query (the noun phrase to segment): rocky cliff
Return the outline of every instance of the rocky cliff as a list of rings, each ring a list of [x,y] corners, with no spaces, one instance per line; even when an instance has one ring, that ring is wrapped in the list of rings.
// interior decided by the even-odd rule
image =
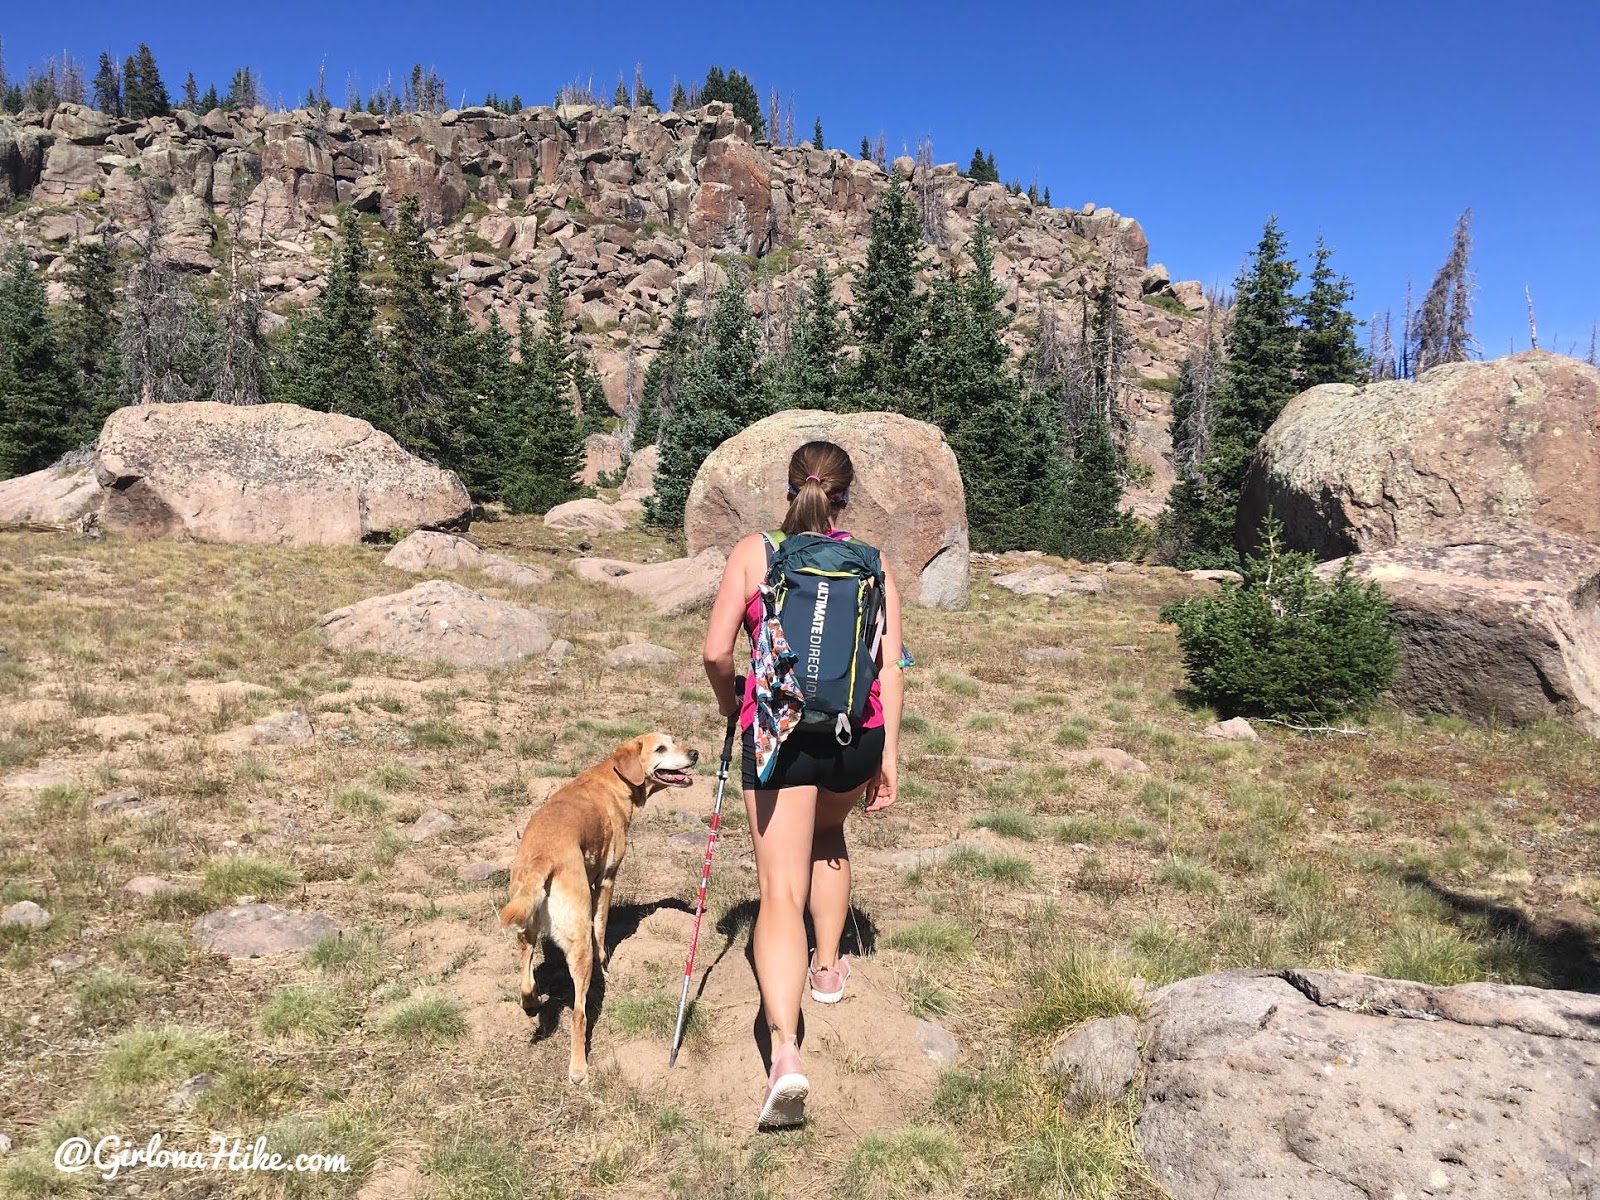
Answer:
[[[1123,311],[1135,333],[1127,398],[1136,454],[1150,469],[1151,482],[1132,498],[1141,511],[1154,511],[1171,480],[1166,430],[1168,391],[1204,298],[1196,283],[1171,283],[1163,266],[1149,266],[1147,239],[1136,221],[1106,208],[1047,209],[996,184],[974,184],[949,163],[922,170],[907,156],[883,169],[839,151],[758,142],[725,105],[714,103],[687,113],[588,107],[530,108],[512,116],[480,108],[384,118],[363,113],[249,110],[120,121],[76,104],[0,120],[0,243],[26,243],[52,277],[65,269],[63,253],[75,238],[137,235],[146,223],[147,193],[160,199],[168,253],[195,273],[218,271],[232,230],[273,311],[281,314],[319,295],[338,204],[389,221],[402,198],[417,195],[441,261],[461,285],[470,313],[481,321],[494,309],[509,326],[519,303],[538,303],[550,264],[564,261],[570,309],[595,355],[613,405],[619,407],[656,346],[657,330],[680,289],[701,293],[737,264],[767,264],[753,302],[759,313],[777,315],[785,297],[820,257],[835,275],[838,299],[849,303],[852,268],[865,257],[870,207],[893,170],[917,193],[938,259],[958,255],[981,213],[994,225],[1016,347],[1025,347],[1045,307],[1057,308],[1067,329],[1077,325],[1079,299],[1109,265],[1116,273]],[[242,220],[224,220],[234,200],[242,201]]]

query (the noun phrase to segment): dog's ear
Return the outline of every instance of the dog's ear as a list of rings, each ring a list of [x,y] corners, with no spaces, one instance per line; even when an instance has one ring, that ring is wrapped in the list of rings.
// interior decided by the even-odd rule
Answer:
[[[615,756],[615,768],[620,776],[634,788],[644,787],[649,775],[646,761],[649,739],[645,737],[638,737],[621,746]]]

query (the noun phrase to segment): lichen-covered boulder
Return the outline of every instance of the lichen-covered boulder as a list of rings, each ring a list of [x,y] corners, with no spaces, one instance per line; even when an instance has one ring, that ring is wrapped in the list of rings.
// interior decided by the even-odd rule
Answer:
[[[136,538],[164,538],[249,545],[310,546],[348,545],[401,529],[464,528],[471,520],[472,502],[456,475],[417,458],[365,421],[285,404],[242,406],[199,402],[126,407],[113,412],[101,430],[94,470],[104,495],[100,517],[105,530]]]
[[[1238,536],[1243,549],[1253,545],[1268,509],[1283,523],[1286,544],[1328,558],[1427,539],[1428,531],[1466,518],[1513,518],[1600,544],[1600,370],[1576,359],[1542,351],[1529,351],[1490,361],[1451,364],[1428,371],[1419,378],[1361,385],[1323,384],[1292,399],[1259,445],[1245,484],[1239,509]]]

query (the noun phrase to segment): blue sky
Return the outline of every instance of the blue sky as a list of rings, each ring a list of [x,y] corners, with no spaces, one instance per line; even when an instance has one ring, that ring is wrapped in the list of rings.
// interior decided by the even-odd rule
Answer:
[[[479,101],[487,90],[546,103],[559,83],[580,76],[606,91],[637,61],[663,101],[672,77],[697,78],[713,62],[793,94],[799,130],[821,116],[828,141],[855,151],[863,134],[885,133],[892,152],[929,134],[939,159],[966,162],[977,143],[995,153],[1002,176],[1049,185],[1055,204],[1099,203],[1138,218],[1173,277],[1230,282],[1269,213],[1277,213],[1297,255],[1307,255],[1320,229],[1357,288],[1357,315],[1403,305],[1408,277],[1420,294],[1445,255],[1456,214],[1473,206],[1478,337],[1487,356],[1528,345],[1524,285],[1532,288],[1543,345],[1585,353],[1600,306],[1600,123],[1595,120],[1600,7],[1594,0],[1320,0],[1178,0],[992,5],[936,1],[886,4],[635,3],[337,4],[288,1],[254,7],[174,0],[144,6],[81,0],[71,5],[5,4],[0,23],[9,74],[64,47],[91,66],[103,46],[121,55],[145,39],[174,91],[188,69],[223,88],[236,65],[255,66],[271,93],[300,97],[326,58],[331,96],[342,96],[348,71],[365,86],[420,59],[445,76],[451,97]]]

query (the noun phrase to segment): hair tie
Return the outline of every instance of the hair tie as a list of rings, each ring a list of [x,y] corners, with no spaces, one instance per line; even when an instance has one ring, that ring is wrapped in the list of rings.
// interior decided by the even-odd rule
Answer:
[[[806,476],[806,482],[816,482],[820,484],[822,481],[820,477],[814,474],[810,474]]]

